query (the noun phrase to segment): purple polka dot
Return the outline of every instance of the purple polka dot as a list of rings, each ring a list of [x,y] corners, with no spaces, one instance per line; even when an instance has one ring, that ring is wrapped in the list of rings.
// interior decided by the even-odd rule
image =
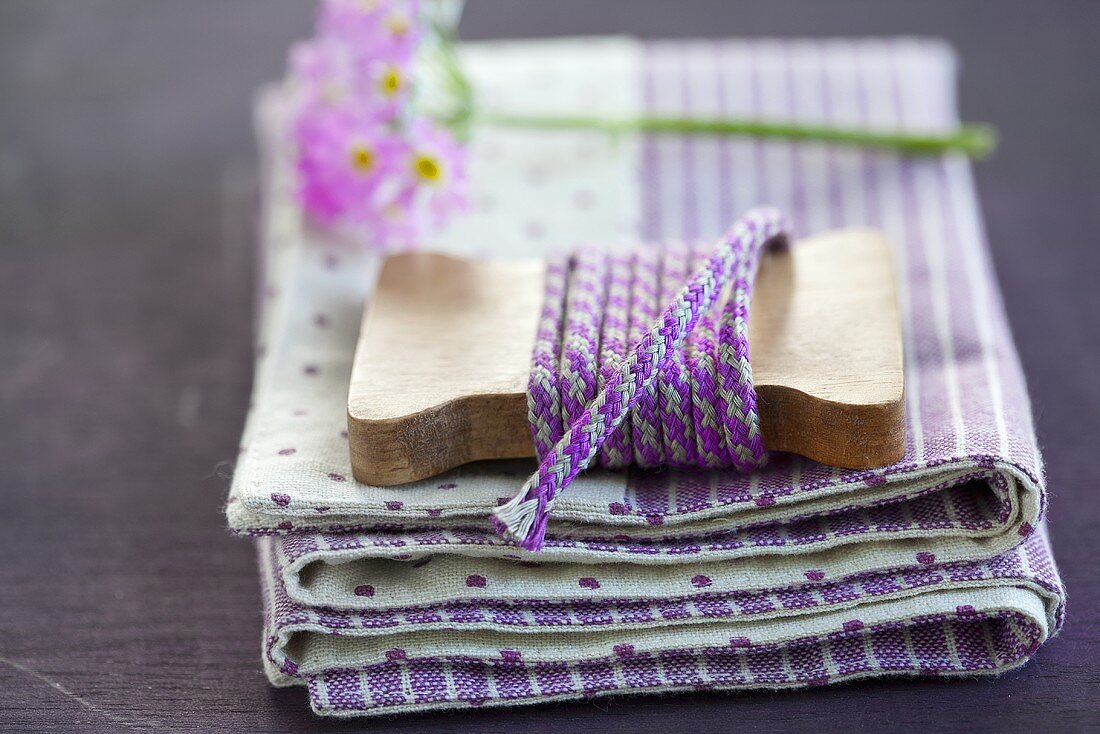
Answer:
[[[373,597],[375,593],[375,588],[370,585],[360,585],[355,587],[354,594],[361,597]]]
[[[712,585],[712,579],[705,575],[700,574],[692,577],[691,582],[693,586],[700,588],[708,587]]]
[[[596,589],[600,588],[600,584],[598,580],[594,578],[590,577],[581,577],[578,581],[580,587],[587,589]]]
[[[532,220],[527,222],[524,226],[524,232],[529,239],[540,239],[545,235],[546,231],[545,225],[540,222]]]
[[[732,647],[737,648],[750,647],[751,643],[748,637],[731,637],[728,644]]]
[[[822,580],[826,577],[824,571],[815,569],[813,570],[805,571],[805,576],[808,580],[817,582]]]
[[[646,516],[646,521],[648,525],[654,526],[658,526],[663,525],[664,521],[664,516],[657,514],[650,514]]]
[[[286,658],[281,664],[281,668],[284,673],[291,676],[296,676],[299,670],[298,665],[294,662]]]
[[[630,644],[618,644],[613,647],[613,651],[618,657],[627,658],[632,657],[635,652],[635,647]]]
[[[445,483],[438,486],[438,489],[445,490],[451,490],[457,488],[458,485],[455,483]]]
[[[303,373],[308,376],[314,376],[318,375],[320,371],[317,365],[310,364],[303,367]]]
[[[886,477],[879,474],[869,476],[865,481],[866,486],[880,486],[886,484]]]
[[[760,507],[773,506],[776,502],[774,496],[768,495],[765,495],[755,498],[755,504]]]
[[[428,516],[433,518],[441,516],[443,511],[441,508],[432,508],[426,510]]]
[[[979,455],[977,456],[971,456],[971,459],[977,463],[980,466],[987,469],[992,469],[996,467],[996,462],[994,458],[988,455]]]
[[[613,515],[627,515],[629,512],[629,508],[624,503],[618,502],[613,502],[608,505],[608,512]]]
[[[958,605],[956,608],[956,614],[960,616],[971,616],[976,614],[975,606],[967,604],[965,605]]]
[[[920,552],[916,554],[916,558],[917,562],[923,565],[930,565],[935,563],[936,558],[934,554],[930,552]]]
[[[314,318],[313,322],[316,326],[320,328],[324,328],[328,326],[330,322],[329,317],[325,314],[317,314]]]
[[[281,456],[288,456],[292,455],[296,453],[296,448],[283,448],[276,453]]]
[[[510,662],[519,662],[522,656],[520,652],[516,650],[501,650],[500,655],[503,660]]]
[[[387,501],[383,504],[387,510],[394,511],[401,510],[403,507],[403,502],[399,501]]]
[[[400,648],[394,648],[386,651],[386,658],[390,661],[395,661],[407,659],[407,654],[405,650]]]
[[[277,505],[281,507],[285,507],[289,505],[291,498],[289,495],[282,493],[272,493],[270,496],[272,501]]]
[[[1021,524],[1018,530],[1018,535],[1021,537],[1027,537],[1031,535],[1034,531],[1033,527],[1029,522],[1025,522]]]
[[[851,632],[860,630],[864,628],[864,624],[862,620],[858,619],[852,619],[844,622],[843,627],[844,631]]]
[[[276,526],[281,530],[288,531],[293,529],[293,523],[290,521],[282,521]]]
[[[584,189],[576,192],[573,196],[573,202],[575,207],[582,210],[590,210],[595,204],[596,198],[594,193],[590,190]]]
[[[466,577],[466,586],[472,588],[485,588],[487,584],[487,581],[485,577],[477,574],[473,574]]]
[[[317,506],[314,508],[315,512],[322,514],[326,513],[330,510],[330,506]]]
[[[526,178],[529,184],[538,186],[543,184],[549,179],[549,174],[546,168],[542,166],[530,166],[526,172]]]
[[[333,472],[328,474],[329,479],[336,482],[347,482],[347,477],[342,474]]]

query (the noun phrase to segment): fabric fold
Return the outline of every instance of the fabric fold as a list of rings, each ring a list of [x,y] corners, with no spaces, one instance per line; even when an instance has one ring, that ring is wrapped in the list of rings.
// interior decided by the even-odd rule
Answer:
[[[820,580],[784,587],[741,585],[735,593],[593,601],[579,598],[559,603],[545,601],[530,574],[512,588],[525,586],[532,597],[519,601],[453,599],[443,604],[365,611],[303,606],[290,599],[282,582],[274,539],[264,538],[258,545],[268,619],[264,652],[268,671],[276,685],[305,681],[317,712],[345,716],[359,712],[417,710],[458,705],[500,705],[625,692],[695,690],[715,688],[777,688],[828,683],[885,674],[959,675],[994,674],[1019,666],[1062,624],[1062,595],[1044,534],[1037,534],[1018,549],[989,561],[858,575],[833,581]],[[353,598],[336,593],[329,600]]]

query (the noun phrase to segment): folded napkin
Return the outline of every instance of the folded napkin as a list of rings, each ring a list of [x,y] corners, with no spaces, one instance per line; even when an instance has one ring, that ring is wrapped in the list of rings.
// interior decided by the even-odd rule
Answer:
[[[264,661],[275,685],[307,684],[313,709],[326,716],[516,703],[634,691],[810,685],[888,673],[951,674],[996,673],[1019,665],[1061,625],[1064,598],[1043,525],[1044,484],[1025,385],[990,266],[967,161],[961,157],[921,158],[804,143],[704,137],[605,138],[597,134],[480,130],[472,146],[473,211],[444,233],[438,247],[465,254],[527,257],[587,242],[715,238],[742,209],[768,202],[789,213],[796,235],[856,224],[884,229],[894,246],[906,348],[907,451],[900,463],[878,470],[848,472],[780,453],[761,472],[588,472],[559,499],[542,552],[526,552],[494,534],[486,510],[515,494],[532,462],[483,462],[398,488],[366,487],[351,479],[345,424],[347,388],[358,327],[377,259],[303,225],[291,193],[283,91],[273,88],[260,97],[258,118],[266,167],[264,281],[254,398],[226,511],[232,529],[256,537],[265,597]],[[939,42],[908,40],[635,43],[624,38],[480,44],[464,52],[483,104],[498,110],[763,116],[876,127],[949,128],[955,126],[953,55]]]

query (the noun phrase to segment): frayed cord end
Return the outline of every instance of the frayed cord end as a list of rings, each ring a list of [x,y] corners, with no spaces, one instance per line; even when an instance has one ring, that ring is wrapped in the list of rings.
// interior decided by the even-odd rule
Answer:
[[[522,548],[532,551],[539,551],[543,545],[549,513],[549,509],[544,498],[540,496],[528,497],[530,490],[530,481],[509,502],[494,509],[492,515],[491,522],[494,528],[501,536],[514,541]]]

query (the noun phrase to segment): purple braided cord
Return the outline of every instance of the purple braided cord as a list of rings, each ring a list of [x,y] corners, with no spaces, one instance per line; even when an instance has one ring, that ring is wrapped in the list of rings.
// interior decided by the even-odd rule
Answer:
[[[661,280],[662,248],[647,247],[635,252],[635,270],[628,337],[630,345],[638,343],[657,318],[658,314]],[[631,412],[630,425],[635,465],[645,468],[655,468],[666,464],[658,403],[657,385],[655,381],[646,385],[639,391],[638,398]]]
[[[737,220],[713,252],[677,245],[628,255],[582,251],[567,262],[559,260],[548,265],[545,303],[538,330],[528,391],[530,422],[540,465],[513,499],[493,511],[496,530],[530,551],[541,548],[551,508],[560,492],[593,462],[614,468],[629,465],[754,469],[765,460],[749,357],[748,316],[752,286],[764,246],[786,240],[784,219],[775,209],[760,206]],[[702,265],[673,299],[667,292],[686,279],[685,264]],[[654,296],[672,301],[648,328],[641,326],[656,312]],[[725,296],[718,324],[709,312]],[[635,345],[627,350],[625,338]]]
[[[697,450],[694,437],[694,427],[691,415],[691,394],[690,377],[686,374],[685,355],[679,348],[670,351],[668,358],[658,366],[658,407],[667,464],[674,466],[691,466],[695,465]],[[662,303],[668,303],[677,296],[677,291],[687,279],[690,262],[688,253],[681,247],[670,246],[663,253]]]

